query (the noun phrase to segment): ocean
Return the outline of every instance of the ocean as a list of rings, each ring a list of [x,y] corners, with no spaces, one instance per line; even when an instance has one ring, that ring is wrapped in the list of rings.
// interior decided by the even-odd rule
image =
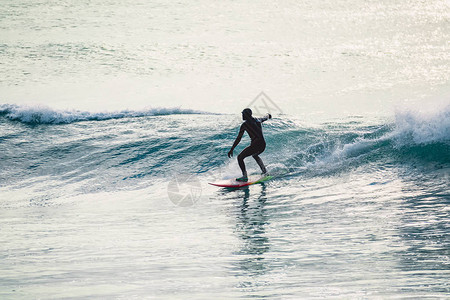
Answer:
[[[55,1],[4,0],[0,5],[0,299],[437,299],[450,296],[450,30],[448,1],[247,1]],[[230,160],[227,155],[241,124],[241,110],[250,106],[257,117],[269,112],[274,117],[262,124],[267,146],[261,157],[273,179],[241,189],[218,188],[208,183],[241,175],[235,156],[251,142],[246,134]],[[251,175],[261,172],[252,157],[244,160]]]

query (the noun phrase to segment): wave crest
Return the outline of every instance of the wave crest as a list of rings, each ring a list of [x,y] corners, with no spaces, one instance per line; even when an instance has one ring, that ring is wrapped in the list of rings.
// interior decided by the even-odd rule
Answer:
[[[398,146],[419,145],[424,145],[432,143],[448,143],[450,140],[450,104],[438,112],[425,114],[412,111],[399,112],[396,114],[394,135]]]
[[[140,110],[126,110],[111,112],[91,112],[76,110],[56,110],[45,106],[35,105],[33,106],[4,104],[0,106],[0,116],[4,116],[10,120],[17,121],[28,124],[67,124],[84,121],[100,121],[112,119],[130,118],[139,117],[164,115],[183,114],[209,114],[209,113],[191,109],[173,108],[152,108]]]

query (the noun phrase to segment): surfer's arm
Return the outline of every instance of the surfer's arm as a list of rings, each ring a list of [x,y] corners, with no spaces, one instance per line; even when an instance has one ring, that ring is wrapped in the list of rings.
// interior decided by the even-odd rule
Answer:
[[[267,121],[267,120],[272,118],[271,114],[269,113],[266,114],[266,115],[260,118],[257,118],[258,121],[262,123],[262,122]]]
[[[228,153],[228,157],[232,157],[233,156],[233,152],[234,148],[238,145],[241,140],[242,137],[245,131],[244,126],[244,124],[242,124],[240,128],[239,134],[238,135],[235,140],[233,145]]]

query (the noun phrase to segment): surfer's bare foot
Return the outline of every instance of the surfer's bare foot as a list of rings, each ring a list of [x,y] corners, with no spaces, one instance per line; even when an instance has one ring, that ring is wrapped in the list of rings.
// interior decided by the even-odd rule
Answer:
[[[243,176],[244,177],[236,178],[236,181],[247,182],[248,180],[248,178]]]

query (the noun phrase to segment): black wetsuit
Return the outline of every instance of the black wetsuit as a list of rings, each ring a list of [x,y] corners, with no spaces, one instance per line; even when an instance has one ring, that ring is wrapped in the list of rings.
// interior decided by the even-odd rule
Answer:
[[[263,173],[266,173],[266,169],[259,155],[265,150],[266,144],[263,134],[262,129],[261,123],[267,120],[269,117],[259,118],[254,118],[252,117],[248,119],[241,125],[239,133],[232,147],[233,150],[239,143],[245,131],[247,132],[251,139],[251,144],[242,151],[237,157],[239,165],[243,173],[246,174],[246,169],[244,164],[243,159],[249,156],[253,156],[256,161],[260,167]]]

